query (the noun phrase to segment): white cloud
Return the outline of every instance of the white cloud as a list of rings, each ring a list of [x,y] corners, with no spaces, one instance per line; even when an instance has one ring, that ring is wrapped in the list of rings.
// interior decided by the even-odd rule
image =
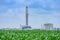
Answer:
[[[49,22],[54,24],[54,27],[59,27],[60,25],[59,24],[60,22],[58,22],[59,20],[57,19],[60,19],[56,17],[59,16],[55,14],[58,14],[54,12],[50,12],[52,13],[47,15],[46,13],[45,15],[44,12],[48,12],[46,10],[44,11],[45,10],[38,11],[39,9],[30,8],[32,9],[29,8],[29,25],[31,25],[33,29],[34,28],[40,28],[41,27],[41,23],[42,24]],[[0,15],[0,20],[1,18],[0,23],[1,27],[4,27],[2,26],[7,27],[9,26],[10,28],[10,26],[13,27],[11,26],[16,27],[18,26],[19,28],[21,23],[23,26],[25,23],[25,8],[17,8],[15,9],[11,9],[7,10],[7,12]],[[44,14],[37,14],[39,13],[43,13]]]
[[[29,25],[30,25],[34,28],[40,28],[41,24],[43,24],[49,22],[54,24],[54,27],[59,27],[60,25],[59,19],[60,20],[58,16],[60,16],[60,14],[59,13],[52,10],[53,11],[49,11],[41,8],[29,8]],[[9,27],[13,26],[14,27],[18,27],[16,26],[20,27],[20,24],[23,24],[24,26],[25,22],[25,8],[23,7],[19,8],[10,8],[12,9],[9,8],[5,13],[1,14],[0,15],[0,26],[3,27],[8,27],[9,25]],[[47,6],[47,2],[46,4],[47,0],[46,1],[42,0],[38,0],[40,1],[36,0],[32,1],[34,0],[27,0],[29,1],[23,0],[18,0],[17,2],[24,5],[32,5],[32,3],[38,2],[43,5],[45,8]],[[50,6],[51,7],[51,5],[54,6],[52,7],[53,9],[55,5],[56,6],[57,5],[52,4],[51,3]],[[41,2],[42,3],[40,3],[40,2]],[[47,15],[47,13],[48,13],[48,14]]]
[[[22,9],[20,8],[21,13],[20,11],[19,13],[19,9],[11,9],[7,10],[7,12],[0,15],[0,20],[1,18],[0,23],[0,27],[4,28],[5,27],[11,27],[9,26],[13,27],[11,26],[16,27],[20,27],[20,24],[24,24],[22,25],[26,24],[24,23],[25,21],[24,17],[25,19],[25,14],[23,13],[26,13],[22,10],[23,8]]]
[[[50,12],[46,11],[47,10],[43,11],[44,10],[40,11],[37,11],[40,9],[36,10],[38,9],[30,9],[30,13],[29,11],[30,15],[29,14],[30,18],[30,25],[31,25],[36,28],[40,28],[41,26],[41,24],[48,23],[53,23],[54,25],[54,27],[59,27],[60,26],[59,22],[60,23],[59,21],[60,19],[58,16],[59,15],[60,17],[60,14],[58,12],[52,11],[50,13],[52,13],[47,15],[47,14],[44,13],[48,12],[48,13]],[[43,14],[41,14],[42,12]],[[39,13],[39,14],[38,15],[38,13]],[[57,15],[56,16],[56,14],[57,14]]]

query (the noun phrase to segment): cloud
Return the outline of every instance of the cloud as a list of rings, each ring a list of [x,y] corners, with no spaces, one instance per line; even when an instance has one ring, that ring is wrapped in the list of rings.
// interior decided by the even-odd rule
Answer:
[[[48,22],[51,23],[55,24],[54,25],[54,27],[59,27],[60,25],[60,21],[59,23],[60,17],[59,19],[60,15],[60,10],[59,12],[60,8],[59,10],[60,6],[59,8],[60,5],[58,4],[59,2],[58,3],[59,0],[58,1],[56,0],[57,1],[51,0],[7,0],[9,1],[6,0],[4,1],[0,1],[1,2],[0,5],[0,26],[3,27],[20,27],[20,23],[21,24],[25,25],[25,6],[28,5],[29,7],[29,25],[31,25],[33,29],[34,28],[39,28],[42,26],[40,25]],[[8,3],[8,4],[7,5],[7,3]]]
[[[54,12],[52,11],[51,14],[44,14],[44,13],[48,12],[46,10],[37,11],[41,9],[35,9],[35,8],[31,8],[31,9],[29,8],[29,25],[31,25],[32,26],[32,28],[40,28],[41,27],[41,24],[47,23],[48,21],[49,23],[53,23],[55,28],[56,26],[59,27],[60,25],[59,24],[60,22],[58,22],[60,20],[58,17],[58,15],[60,16],[59,13],[57,14],[57,12],[54,11]],[[25,8],[14,8],[14,9],[9,9],[9,10],[7,10],[7,12],[5,12],[6,13],[0,14],[0,18],[1,20],[0,20],[0,24],[3,29],[3,25],[4,27],[10,27],[10,26],[14,28],[14,27],[20,27],[20,24],[25,25]],[[38,14],[38,13],[43,13],[43,14]],[[56,14],[57,14],[57,15]]]
[[[59,11],[60,10],[60,7],[59,7],[60,6],[59,3],[60,3],[59,0],[4,0],[4,1],[2,0],[2,1],[0,0],[0,5],[3,7],[3,10],[6,11],[4,9],[9,9],[9,8],[22,8],[25,7],[27,4],[29,7],[33,7],[33,8],[40,8],[42,10],[43,9],[48,11],[54,11],[55,10],[55,11]],[[3,5],[3,6],[2,6]]]
[[[45,10],[46,11],[42,10],[40,12],[40,9],[36,9],[32,8],[32,10],[31,8],[29,13],[31,14],[29,14],[30,18],[30,24],[31,26],[32,24],[33,28],[40,28],[41,26],[41,24],[48,23],[53,23],[54,27],[59,27],[60,26],[59,22],[60,24],[59,20],[60,20],[59,16],[60,18],[60,13],[59,13],[55,11],[50,11],[50,14],[49,12]],[[38,13],[39,13],[39,14],[38,15]],[[48,14],[47,15],[47,13],[48,13]]]
[[[20,24],[24,24],[22,25],[26,24],[24,23],[25,21],[24,17],[25,19],[25,15],[22,9],[24,8],[20,9],[22,8],[18,9],[10,9],[6,12],[2,14],[0,14],[0,20],[1,18],[0,23],[0,27],[4,28],[5,27],[10,27],[8,28],[13,27],[14,28],[15,27],[19,27],[20,29]],[[21,12],[20,13],[20,11],[21,11]]]

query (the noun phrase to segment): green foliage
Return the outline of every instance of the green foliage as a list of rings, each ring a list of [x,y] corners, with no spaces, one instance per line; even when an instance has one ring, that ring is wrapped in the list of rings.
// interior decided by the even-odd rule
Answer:
[[[60,40],[60,31],[52,30],[0,30],[0,40]]]

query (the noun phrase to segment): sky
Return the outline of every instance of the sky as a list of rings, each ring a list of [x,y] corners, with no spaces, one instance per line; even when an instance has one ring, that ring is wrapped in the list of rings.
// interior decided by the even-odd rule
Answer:
[[[29,24],[33,29],[36,28],[41,28],[41,24],[42,25],[46,23],[52,23],[54,27],[59,27],[60,29],[60,0],[0,0],[0,28],[21,28],[21,25],[25,25],[25,14],[26,8],[24,7],[28,6],[29,16]]]

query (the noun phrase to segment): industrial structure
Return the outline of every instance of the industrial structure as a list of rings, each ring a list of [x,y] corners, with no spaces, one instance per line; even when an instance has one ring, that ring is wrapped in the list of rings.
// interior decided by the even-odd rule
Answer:
[[[51,23],[46,23],[43,25],[45,30],[53,30],[53,24]]]
[[[26,20],[25,27],[23,24],[22,29],[23,30],[30,30],[31,28],[32,27],[28,25],[28,6],[26,6]]]
[[[54,28],[54,30],[60,30],[60,28]]]

